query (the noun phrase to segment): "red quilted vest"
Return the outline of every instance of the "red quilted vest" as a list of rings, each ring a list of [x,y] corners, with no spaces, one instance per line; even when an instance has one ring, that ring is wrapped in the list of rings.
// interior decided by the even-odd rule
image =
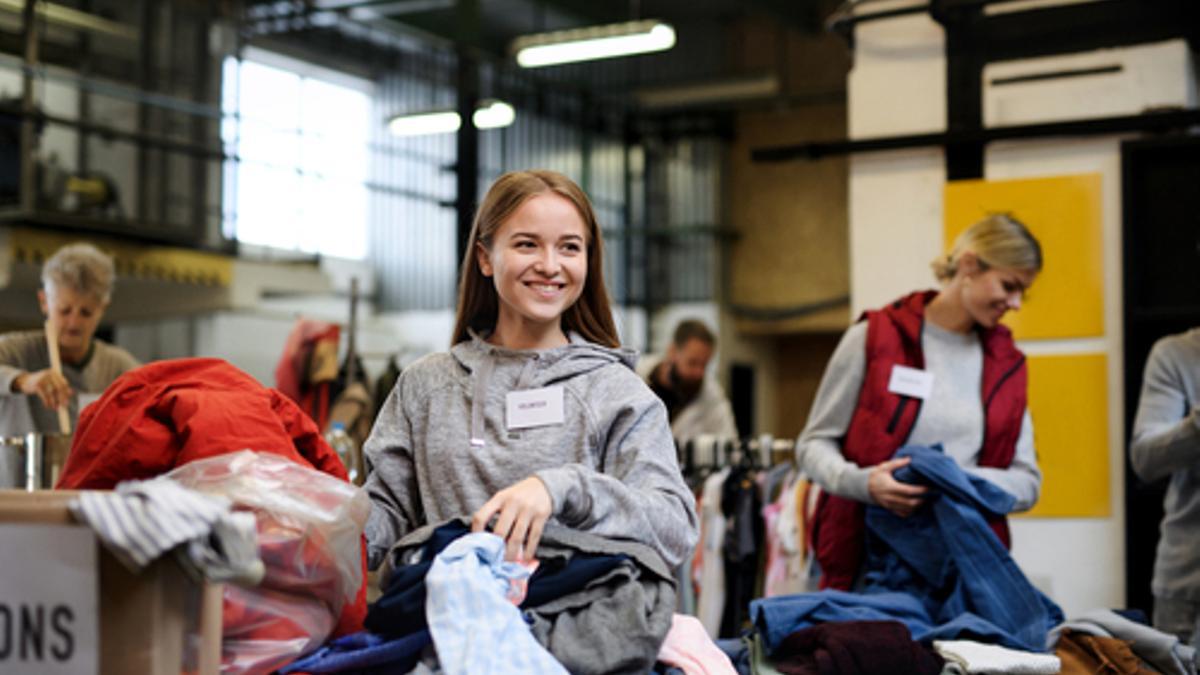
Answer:
[[[936,291],[915,292],[881,309],[863,313],[868,322],[866,346],[866,372],[858,403],[842,444],[843,455],[863,468],[885,462],[906,442],[920,412],[922,400],[887,391],[893,365],[924,369],[921,339],[926,304],[936,296]],[[1027,375],[1024,356],[1016,347],[1007,326],[980,331],[983,354],[981,398],[985,414],[984,442],[979,455],[979,466],[1008,468],[1014,456],[1026,405]],[[818,503],[812,531],[813,546],[822,571],[821,588],[851,589],[864,559],[864,503],[823,493]],[[1010,544],[1007,523],[1003,517],[989,523],[1006,547]]]

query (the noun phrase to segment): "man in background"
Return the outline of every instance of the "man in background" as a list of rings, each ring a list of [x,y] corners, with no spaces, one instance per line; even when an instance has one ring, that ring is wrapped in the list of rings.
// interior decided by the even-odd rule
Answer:
[[[716,337],[710,329],[699,320],[687,319],[678,324],[664,358],[647,357],[639,365],[638,371],[666,406],[675,439],[681,444],[704,434],[726,439],[736,439],[738,435],[731,406],[719,384],[712,378],[706,377],[707,368],[716,348]]]
[[[1200,327],[1187,332],[1162,338],[1154,345],[1147,362],[1131,440],[1131,459],[1134,470],[1141,479],[1148,482],[1169,478],[1152,582],[1154,598],[1153,622],[1155,629],[1178,636],[1185,643],[1200,649],[1200,524]]]

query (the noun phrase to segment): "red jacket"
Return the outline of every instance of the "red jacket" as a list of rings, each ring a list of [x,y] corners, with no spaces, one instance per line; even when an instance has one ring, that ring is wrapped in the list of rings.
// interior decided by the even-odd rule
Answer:
[[[879,310],[866,312],[867,328],[865,376],[858,403],[841,446],[844,457],[862,467],[873,466],[889,459],[906,442],[919,414],[922,400],[887,391],[893,366],[900,365],[924,369],[921,341],[925,307],[937,291],[912,293]],[[1024,355],[1017,349],[1007,327],[1001,325],[979,332],[983,350],[982,399],[985,417],[984,441],[979,456],[979,466],[1007,468],[1014,456],[1026,406],[1026,371]],[[864,555],[864,503],[823,493],[819,501],[812,531],[813,546],[822,571],[821,588],[850,589],[861,567]],[[991,523],[998,537],[1008,547],[1009,535],[1006,520],[1000,517]]]
[[[315,423],[292,401],[274,389],[265,388],[253,378],[221,359],[195,358],[154,362],[126,373],[113,382],[98,400],[82,412],[57,489],[113,489],[120,481],[152,478],[191,461],[246,449],[278,454],[346,481],[347,475],[344,465],[323,438]],[[366,575],[364,547],[363,583],[353,604],[343,607],[334,635],[360,630],[366,610]],[[264,555],[287,555],[287,549],[263,548],[260,534],[260,552]],[[301,542],[305,550],[315,551],[310,542]],[[286,639],[286,635],[273,634],[270,639]],[[233,609],[226,603],[226,618]],[[319,554],[311,554],[319,567]],[[307,579],[308,586],[320,579]]]

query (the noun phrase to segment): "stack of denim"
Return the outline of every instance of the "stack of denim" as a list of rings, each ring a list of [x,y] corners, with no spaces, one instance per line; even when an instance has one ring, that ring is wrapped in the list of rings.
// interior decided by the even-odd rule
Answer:
[[[926,503],[907,519],[876,506],[867,508],[867,557],[859,593],[831,591],[758,600],[751,604],[752,620],[772,653],[790,633],[822,622],[896,620],[906,624],[916,641],[962,638],[1004,645],[1016,649],[1037,652],[1046,650],[1046,634],[1064,619],[1060,608],[1032,586],[986,523],[985,515],[1003,515],[1012,509],[1015,498],[984,479],[967,473],[936,447],[903,447],[895,456],[911,458],[911,463],[894,473],[899,481],[929,486]]]

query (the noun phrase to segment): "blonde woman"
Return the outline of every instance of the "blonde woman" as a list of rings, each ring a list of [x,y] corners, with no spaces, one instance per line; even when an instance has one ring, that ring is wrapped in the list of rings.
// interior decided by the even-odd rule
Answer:
[[[938,444],[965,470],[988,480],[1016,497],[1016,510],[1028,510],[1037,500],[1042,479],[1034,451],[1031,419],[1026,408],[1026,362],[1000,318],[1019,307],[1042,267],[1041,246],[1024,225],[1007,215],[992,215],[971,226],[958,239],[950,252],[931,265],[942,288],[909,294],[880,309],[866,312],[860,321],[847,330],[828,364],[807,424],[797,443],[798,460],[807,473],[823,490],[814,525],[815,553],[822,572],[822,588],[851,589],[862,568],[865,504],[876,504],[905,517],[921,506],[926,488],[897,481],[892,474],[911,460],[891,458],[901,446]],[[990,524],[1001,540],[1008,544],[1007,524],[998,518]]]

